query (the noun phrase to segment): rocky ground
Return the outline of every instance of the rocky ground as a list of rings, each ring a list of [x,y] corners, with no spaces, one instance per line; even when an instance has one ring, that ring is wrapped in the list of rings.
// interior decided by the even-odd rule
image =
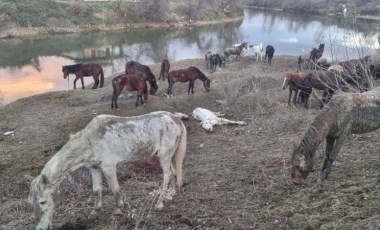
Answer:
[[[318,101],[313,97],[310,110],[299,106],[287,106],[288,91],[280,89],[285,72],[296,70],[296,57],[275,56],[272,68],[264,63],[258,63],[251,57],[244,57],[240,60],[232,60],[226,67],[218,68],[215,73],[209,74],[202,59],[179,61],[171,64],[171,70],[197,65],[212,81],[210,93],[205,91],[200,80],[195,82],[195,95],[187,96],[187,84],[179,83],[174,84],[174,97],[169,98],[162,96],[167,90],[167,82],[161,81],[156,96],[150,96],[146,104],[138,109],[134,108],[134,100],[120,100],[120,111],[110,110],[111,75],[106,80],[104,89],[91,90],[89,86],[84,90],[53,92],[22,99],[0,108],[0,128],[2,132],[13,130],[15,136],[0,136],[0,229],[34,229],[32,209],[27,202],[30,180],[39,174],[44,165],[69,139],[69,134],[81,130],[95,115],[110,114],[122,116],[133,116],[159,110],[176,111],[189,114],[197,107],[225,113],[227,119],[247,121],[247,126],[217,126],[211,134],[202,129],[197,121],[192,118],[184,122],[188,131],[187,154],[184,163],[184,185],[182,191],[165,204],[164,210],[159,211],[152,209],[153,198],[149,193],[158,188],[162,180],[161,173],[134,172],[127,169],[128,164],[120,164],[118,175],[126,205],[122,216],[112,217],[114,199],[105,183],[104,208],[96,218],[88,219],[94,201],[91,189],[90,173],[85,169],[80,169],[67,177],[60,186],[57,198],[56,214],[53,220],[54,229],[264,229],[378,229],[380,225],[380,186],[379,131],[360,135],[352,135],[344,145],[333,168],[330,179],[322,184],[317,180],[323,157],[323,143],[319,148],[315,162],[315,172],[311,173],[305,185],[295,187],[290,180],[290,157],[294,143],[299,143],[310,123],[319,111]],[[159,76],[159,63],[151,65],[154,75]]]

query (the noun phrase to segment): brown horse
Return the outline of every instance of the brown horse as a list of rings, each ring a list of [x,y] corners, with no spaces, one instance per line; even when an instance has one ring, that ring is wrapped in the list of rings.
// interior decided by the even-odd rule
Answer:
[[[310,87],[305,86],[304,82],[306,75],[306,73],[302,72],[289,72],[291,73],[287,73],[285,77],[283,82],[282,89],[287,89],[285,88],[289,87],[289,92],[288,105],[290,105],[291,98],[292,96],[292,92],[294,92],[293,104],[294,103],[295,105],[297,100],[296,100],[298,92],[300,91],[300,95],[301,101],[305,103],[305,106],[307,109],[308,105],[308,98],[312,91],[312,88]]]
[[[324,48],[325,44],[320,44],[318,49],[314,48],[311,51],[301,55],[298,58],[298,71],[302,70],[301,69],[301,64],[305,62],[306,62],[306,69],[310,69],[311,65],[312,66],[316,67],[317,65],[316,64],[319,58],[322,57],[324,50]]]
[[[150,91],[149,91],[151,95],[154,95],[158,88],[158,87],[155,75],[152,72],[148,66],[140,64],[140,63],[133,61],[128,61],[125,66],[126,71],[127,75],[129,73],[136,73],[136,71],[140,71],[143,75],[145,80],[149,82],[150,86]]]
[[[326,139],[325,156],[321,172],[321,180],[325,180],[330,173],[332,165],[344,142],[350,134],[356,134],[372,132],[380,128],[380,86],[370,91],[363,93],[352,93],[341,94],[333,97],[330,103],[317,115],[298,146],[295,146],[291,159],[292,165],[291,177],[294,184],[302,184],[309,174],[313,169],[314,157],[319,145]]]
[[[162,60],[161,65],[161,67],[159,79],[160,80],[162,76],[162,79],[165,80],[165,77],[168,77],[168,75],[170,68],[170,64],[168,60],[167,59],[163,59],[165,60]]]
[[[113,92],[112,96],[111,109],[118,109],[117,100],[121,92],[124,88],[127,90],[133,91],[137,91],[137,99],[135,105],[137,107],[138,107],[139,99],[141,103],[143,106],[144,102],[142,96],[143,94],[146,101],[148,98],[148,88],[146,82],[142,73],[138,72],[139,73],[131,74],[133,73],[127,74],[122,74],[112,79]]]
[[[76,78],[74,80],[74,89],[76,89],[76,81],[81,78],[82,88],[83,90],[84,88],[84,82],[83,77],[92,76],[95,82],[92,88],[92,89],[96,89],[98,87],[99,81],[99,76],[100,78],[100,83],[99,87],[102,88],[104,84],[104,73],[102,67],[98,64],[94,63],[90,63],[86,64],[78,63],[80,64],[68,65],[62,66],[62,70],[64,79],[66,79],[71,73],[75,74]]]
[[[169,86],[167,92],[168,95],[172,94],[172,88],[176,81],[177,82],[189,82],[188,90],[188,94],[192,93],[193,95],[194,93],[194,83],[196,79],[200,79],[203,83],[204,87],[208,93],[210,90],[210,80],[197,68],[192,66],[185,69],[174,70],[169,72],[168,76],[168,80]]]
[[[322,70],[315,70],[306,72],[305,71],[306,75],[304,79],[303,84],[304,87],[317,89],[323,91],[322,101],[321,102],[321,106],[319,107],[323,108],[324,105],[329,102],[335,91],[345,85],[340,75],[336,74],[335,72]]]
[[[248,45],[247,42],[244,42],[239,45],[240,46],[230,48],[226,48],[224,52],[226,60],[228,60],[229,56],[234,55],[236,55],[236,58],[240,58],[241,56],[241,55],[243,48],[248,49]]]

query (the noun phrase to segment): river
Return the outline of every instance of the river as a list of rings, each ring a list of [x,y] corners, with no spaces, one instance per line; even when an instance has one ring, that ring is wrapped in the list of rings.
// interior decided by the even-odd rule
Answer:
[[[37,37],[4,39],[0,40],[0,105],[5,105],[20,98],[47,92],[72,89],[74,76],[70,76],[70,83],[62,78],[62,66],[82,62],[96,62],[102,65],[106,77],[123,71],[126,61],[133,60],[145,64],[157,63],[166,58],[170,61],[198,58],[203,58],[206,51],[220,52],[234,44],[244,41],[253,44],[264,43],[264,47],[269,44],[275,47],[275,55],[299,55],[325,42],[326,46],[323,58],[330,60],[340,60],[370,54],[380,46],[377,40],[380,33],[379,22],[367,20],[354,20],[342,17],[310,15],[276,11],[268,11],[256,9],[245,9],[245,16],[243,20],[231,22],[200,26],[191,26],[182,28],[148,29],[57,35],[50,35]],[[85,77],[85,84],[92,84],[94,80],[90,77]],[[79,80],[76,86],[80,86]]]

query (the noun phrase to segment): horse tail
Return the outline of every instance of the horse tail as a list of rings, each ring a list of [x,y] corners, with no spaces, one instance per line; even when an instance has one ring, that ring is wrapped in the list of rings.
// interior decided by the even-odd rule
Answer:
[[[104,73],[103,68],[101,68],[100,75],[100,86],[98,87],[102,88],[104,84]]]
[[[171,165],[171,170],[174,176],[176,176],[177,186],[180,187],[182,186],[182,172],[183,160],[185,156],[187,143],[187,133],[186,128],[182,122],[180,122],[182,131],[180,139],[176,150],[172,158]]]

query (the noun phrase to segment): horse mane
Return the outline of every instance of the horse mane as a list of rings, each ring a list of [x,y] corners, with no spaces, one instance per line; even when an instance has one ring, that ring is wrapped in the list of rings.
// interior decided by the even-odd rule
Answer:
[[[69,72],[70,73],[74,73],[78,71],[82,68],[82,64],[80,62],[79,64],[67,65],[63,66],[63,69],[67,69]]]
[[[210,81],[206,76],[206,75],[200,71],[197,67],[192,66],[191,68],[195,70],[200,78],[198,78],[204,82],[206,81]]]

